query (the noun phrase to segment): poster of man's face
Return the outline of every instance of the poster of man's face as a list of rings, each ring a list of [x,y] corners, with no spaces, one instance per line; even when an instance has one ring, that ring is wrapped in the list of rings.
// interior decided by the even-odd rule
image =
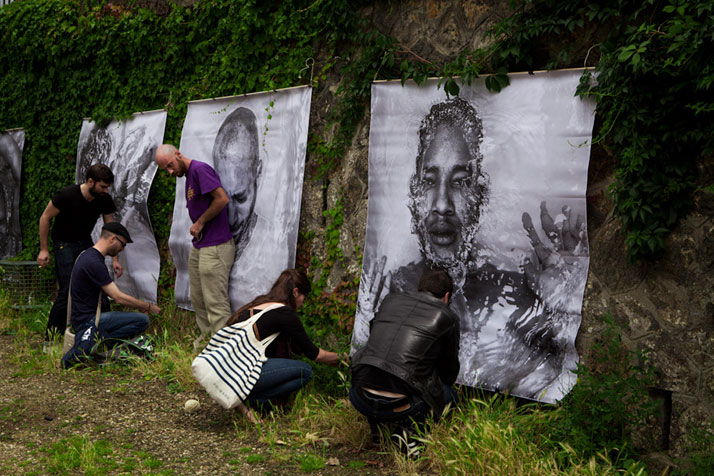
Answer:
[[[186,158],[207,163],[216,171],[229,198],[227,210],[230,229],[236,246],[236,254],[230,278],[229,295],[234,309],[265,292],[282,270],[294,265],[297,239],[311,95],[309,86],[284,90],[189,103],[179,149]],[[188,259],[191,247],[190,225],[185,199],[185,178],[178,178],[174,213],[169,245],[177,271],[175,295],[177,305],[190,309],[188,274]]]
[[[499,93],[489,93],[481,80],[470,87],[462,85],[459,97],[448,97],[435,79],[420,87],[412,83],[386,82],[373,84],[369,161],[369,197],[366,243],[352,346],[354,351],[367,343],[369,324],[385,295],[390,292],[415,291],[422,272],[428,268],[445,268],[453,278],[455,287],[450,306],[461,319],[460,364],[459,383],[547,402],[559,400],[574,384],[577,359],[575,344],[589,262],[585,212],[585,192],[595,105],[574,97],[581,71],[510,75],[511,85]]]
[[[14,256],[21,251],[22,241],[19,215],[20,183],[22,159],[22,153],[24,148],[25,132],[21,129],[0,132],[0,259]]]
[[[87,120],[83,121],[78,146],[76,183],[85,183],[88,168],[95,163],[106,164],[112,171],[115,178],[109,192],[116,206],[115,220],[123,224],[129,232],[133,242],[118,256],[123,268],[122,276],[114,280],[123,292],[144,300],[156,302],[160,260],[158,249],[149,218],[147,202],[151,186],[157,167],[154,161],[154,152],[163,140],[167,114],[163,110],[136,114],[123,122],[113,121],[103,127]],[[99,219],[92,234],[94,241],[98,239],[103,222]]]

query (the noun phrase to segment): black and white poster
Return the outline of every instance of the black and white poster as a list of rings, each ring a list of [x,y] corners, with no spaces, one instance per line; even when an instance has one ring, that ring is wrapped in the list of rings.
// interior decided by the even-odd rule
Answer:
[[[577,357],[575,345],[589,263],[587,238],[585,193],[595,104],[573,96],[582,71],[554,72],[510,75],[511,85],[498,93],[488,92],[482,79],[469,87],[462,85],[459,98],[448,98],[435,79],[420,87],[412,83],[389,82],[375,83],[372,88],[368,214],[365,250],[352,345],[353,351],[367,343],[369,324],[385,293],[416,289],[421,272],[429,265],[446,268],[454,280],[455,290],[450,306],[461,318],[460,373],[457,382],[546,402],[556,402],[574,386]]]
[[[235,261],[230,275],[229,296],[234,310],[267,290],[283,269],[294,266],[297,240],[312,88],[305,86],[276,91],[189,103],[179,149],[185,157],[207,163],[215,169],[229,198],[228,211],[229,222],[236,246]],[[191,223],[186,207],[185,194],[185,177],[177,178],[176,197],[169,245],[177,270],[175,297],[178,306],[190,309],[188,258],[192,244],[189,230]]]
[[[106,164],[116,176],[110,192],[117,209],[115,219],[127,228],[133,241],[118,257],[123,268],[122,276],[115,279],[117,286],[124,292],[140,299],[156,303],[160,263],[159,253],[149,217],[147,202],[152,182],[157,169],[154,159],[154,151],[163,142],[167,113],[163,110],[135,114],[130,118],[123,121],[113,121],[103,128],[88,120],[83,121],[78,147],[76,178],[77,183],[85,183],[87,169],[95,163]],[[98,238],[103,222],[99,219],[92,234],[95,243]],[[112,276],[111,262],[107,263]]]
[[[22,240],[19,214],[22,156],[25,139],[25,131],[21,129],[8,130],[0,133],[0,259],[12,257],[21,252]]]

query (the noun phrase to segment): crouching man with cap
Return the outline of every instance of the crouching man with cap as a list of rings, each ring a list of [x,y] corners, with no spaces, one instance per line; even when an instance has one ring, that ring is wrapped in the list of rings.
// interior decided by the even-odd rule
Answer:
[[[397,427],[392,437],[402,451],[412,456],[418,456],[417,444],[410,436],[413,423],[422,424],[430,412],[437,422],[447,405],[455,403],[456,395],[452,387],[460,370],[459,359],[460,324],[458,316],[448,308],[454,282],[446,271],[426,269],[419,280],[418,292],[392,293],[385,297],[378,312],[370,324],[371,330],[366,346],[355,353],[351,361],[352,383],[349,396],[354,408],[367,417],[371,429],[373,442],[379,442],[378,424],[385,423]]]
[[[149,318],[145,313],[114,311],[100,313],[98,329],[95,324],[102,292],[118,303],[148,313],[157,314],[162,310],[157,305],[137,299],[122,292],[111,279],[105,263],[105,256],[115,257],[132,241],[125,227],[115,221],[103,225],[100,237],[94,246],[84,251],[75,262],[70,281],[70,324],[75,334],[75,345],[62,357],[62,368],[68,368],[77,363],[84,361],[91,352],[97,338],[106,339],[110,338],[127,339],[142,333],[149,326]]]

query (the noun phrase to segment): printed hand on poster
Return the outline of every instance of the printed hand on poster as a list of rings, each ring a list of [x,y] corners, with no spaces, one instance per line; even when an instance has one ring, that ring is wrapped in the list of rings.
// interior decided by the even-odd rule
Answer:
[[[583,216],[579,213],[573,225],[570,207],[566,205],[562,207],[562,214],[556,216],[555,221],[548,211],[546,201],[541,201],[540,209],[541,226],[551,245],[544,244],[541,240],[528,213],[523,213],[522,218],[523,225],[533,248],[532,257],[523,259],[522,268],[529,287],[547,308],[553,309],[565,312],[577,312],[577,309],[571,309],[569,295],[563,292],[563,286],[569,276],[580,269],[580,261],[578,257],[587,256],[587,240]]]
[[[382,256],[379,260],[374,260],[367,276],[363,273],[360,280],[358,306],[366,313],[373,317],[379,307],[380,302],[389,291],[391,282],[391,271],[385,274],[386,256]]]

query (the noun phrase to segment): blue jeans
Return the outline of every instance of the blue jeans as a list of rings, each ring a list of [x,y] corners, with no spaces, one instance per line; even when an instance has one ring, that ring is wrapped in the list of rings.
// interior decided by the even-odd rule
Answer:
[[[269,358],[263,365],[260,377],[247,399],[250,402],[264,403],[295,391],[306,385],[312,378],[312,370],[309,364],[304,362],[290,359],[274,358]]]
[[[100,337],[106,339],[110,338],[125,339],[133,337],[143,332],[149,326],[149,318],[144,314],[133,312],[111,311],[101,313],[99,323],[99,333]]]
[[[101,339],[107,339],[111,338],[122,339],[134,337],[144,331],[149,326],[149,318],[144,314],[133,312],[109,311],[100,314],[98,334]],[[97,338],[97,331],[94,327],[94,316],[91,320],[82,322],[73,329],[76,333],[75,344],[62,358],[61,363],[62,368],[67,369],[79,363],[86,362],[94,348]]]
[[[67,308],[68,294],[73,266],[80,253],[94,244],[90,241],[85,242],[58,242],[54,244],[53,250],[55,262],[55,270],[59,287],[57,296],[49,314],[46,332],[46,339],[50,339],[53,333],[63,336],[66,325],[67,317]]]

